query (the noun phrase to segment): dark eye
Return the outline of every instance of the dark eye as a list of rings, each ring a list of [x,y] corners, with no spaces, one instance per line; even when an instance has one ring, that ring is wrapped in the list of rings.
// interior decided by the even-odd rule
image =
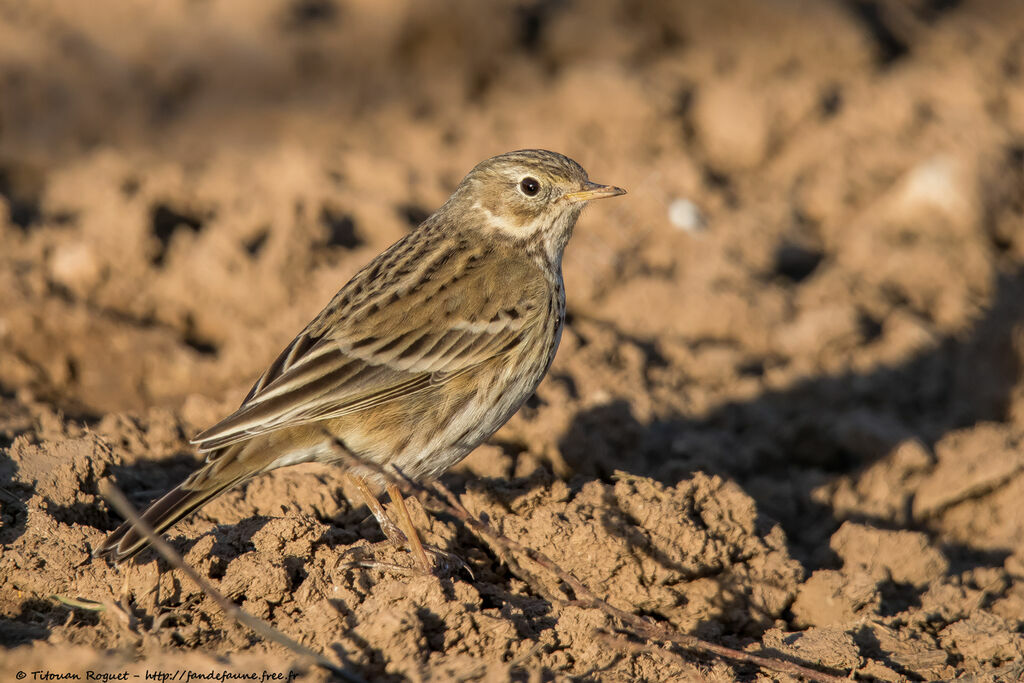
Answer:
[[[529,176],[522,179],[520,183],[520,188],[522,192],[528,196],[536,196],[540,189],[540,185],[539,181],[532,177]]]

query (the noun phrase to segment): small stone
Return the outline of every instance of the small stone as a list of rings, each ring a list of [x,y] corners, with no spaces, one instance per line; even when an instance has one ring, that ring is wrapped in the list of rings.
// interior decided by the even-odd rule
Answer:
[[[100,277],[100,266],[92,249],[88,244],[79,242],[63,244],[55,249],[50,261],[50,275],[53,280],[78,294],[84,292],[96,284]]]
[[[698,206],[693,202],[684,198],[676,198],[671,201],[668,208],[668,221],[676,228],[687,232],[694,233],[703,232],[706,228],[706,221]]]

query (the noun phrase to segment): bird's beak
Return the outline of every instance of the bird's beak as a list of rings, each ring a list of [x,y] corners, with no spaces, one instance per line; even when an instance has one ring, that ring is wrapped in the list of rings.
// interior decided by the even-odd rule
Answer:
[[[626,194],[625,190],[615,186],[607,185],[603,185],[591,182],[586,182],[584,190],[570,193],[563,196],[565,200],[573,203],[589,201],[589,200],[619,196]]]

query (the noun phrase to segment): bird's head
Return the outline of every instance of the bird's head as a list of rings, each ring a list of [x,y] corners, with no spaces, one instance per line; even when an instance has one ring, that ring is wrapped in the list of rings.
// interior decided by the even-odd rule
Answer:
[[[590,200],[626,194],[622,188],[590,182],[586,172],[578,163],[563,155],[545,150],[520,150],[493,157],[478,164],[463,180],[449,202],[463,215],[470,217],[474,228],[492,232],[530,248],[541,248],[553,261],[558,262],[582,208]]]

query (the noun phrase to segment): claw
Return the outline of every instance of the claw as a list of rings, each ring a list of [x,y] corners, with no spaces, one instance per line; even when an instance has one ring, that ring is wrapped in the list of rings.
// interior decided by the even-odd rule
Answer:
[[[379,552],[388,552],[400,549],[409,549],[404,544],[400,546],[394,544],[389,540],[350,548],[343,554],[356,556],[349,561],[342,564],[342,568],[384,569],[403,575],[433,575],[437,573],[447,575],[459,570],[465,570],[471,580],[475,580],[475,576],[469,565],[458,555],[427,544],[422,545],[425,553],[432,561],[428,570],[424,570],[418,561],[411,566],[371,558]]]

